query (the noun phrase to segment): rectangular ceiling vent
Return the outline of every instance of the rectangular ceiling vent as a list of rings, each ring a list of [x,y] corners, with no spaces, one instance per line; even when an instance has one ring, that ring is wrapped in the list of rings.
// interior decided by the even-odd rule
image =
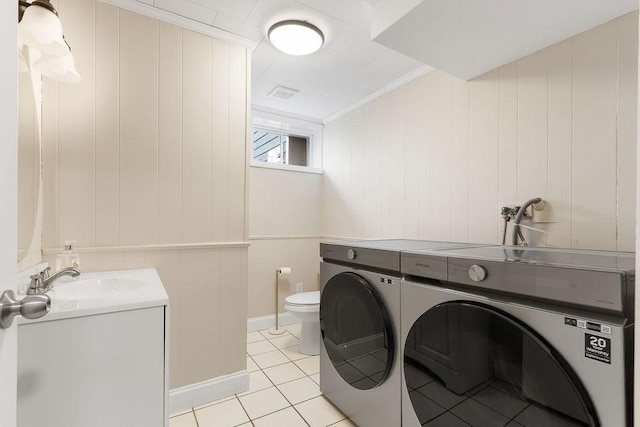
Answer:
[[[269,97],[281,100],[287,100],[289,99],[299,92],[298,90],[285,87],[281,86],[275,86],[268,94]]]

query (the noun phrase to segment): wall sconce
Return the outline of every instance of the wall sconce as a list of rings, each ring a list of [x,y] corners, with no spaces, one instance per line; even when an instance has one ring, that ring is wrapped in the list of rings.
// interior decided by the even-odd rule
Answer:
[[[49,0],[36,0],[31,3],[19,0],[18,31],[19,53],[19,70],[28,70],[30,62],[34,69],[43,75],[62,82],[71,83],[78,83],[81,79],[75,67],[74,59],[70,48],[63,35],[62,28],[57,12]],[[29,58],[25,58],[26,54],[19,46],[23,45],[29,48]]]

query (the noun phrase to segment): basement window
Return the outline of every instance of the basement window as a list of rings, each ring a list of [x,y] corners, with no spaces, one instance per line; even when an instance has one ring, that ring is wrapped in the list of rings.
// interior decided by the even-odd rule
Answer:
[[[254,162],[262,162],[300,166],[308,166],[309,136],[293,135],[280,131],[276,131],[254,127],[253,132],[253,158]]]
[[[251,150],[251,166],[311,173],[322,173],[322,124],[297,118],[288,117],[268,112],[252,110],[253,120]]]

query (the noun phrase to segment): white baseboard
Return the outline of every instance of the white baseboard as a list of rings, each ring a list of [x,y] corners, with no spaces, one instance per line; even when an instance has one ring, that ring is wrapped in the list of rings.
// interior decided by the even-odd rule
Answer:
[[[265,316],[250,318],[247,321],[247,332],[253,332],[268,329],[275,326],[275,315],[269,315]],[[293,324],[302,323],[296,316],[288,312],[284,313],[279,313],[279,326],[285,326]]]
[[[247,371],[241,371],[235,373],[211,379],[203,382],[197,383],[174,389],[169,391],[169,413],[173,414],[229,396],[249,390],[249,375]]]

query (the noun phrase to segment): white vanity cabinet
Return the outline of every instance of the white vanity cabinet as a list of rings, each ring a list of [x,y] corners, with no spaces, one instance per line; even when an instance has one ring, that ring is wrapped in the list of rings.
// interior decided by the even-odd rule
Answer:
[[[37,322],[22,322],[18,327],[18,427],[168,427],[167,389],[168,301],[164,301],[156,301],[156,305],[139,307],[134,304],[130,308],[62,318],[47,320],[46,316]],[[52,310],[55,310],[55,299],[52,299]]]

